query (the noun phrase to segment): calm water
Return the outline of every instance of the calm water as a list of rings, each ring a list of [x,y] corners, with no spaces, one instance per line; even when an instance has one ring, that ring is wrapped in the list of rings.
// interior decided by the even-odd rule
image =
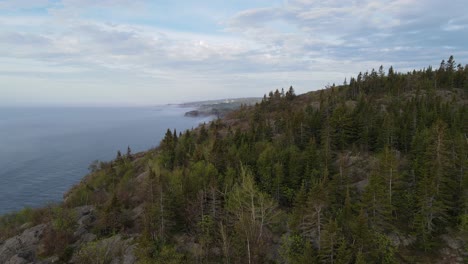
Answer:
[[[114,158],[118,149],[125,153],[128,145],[135,152],[142,151],[158,145],[168,128],[175,128],[179,131],[192,128],[209,119],[183,117],[184,113],[190,109],[173,106],[142,108],[0,108],[0,214],[20,209],[26,206],[37,207],[53,201],[60,201],[64,193],[87,173],[89,164],[96,159],[106,161]]]

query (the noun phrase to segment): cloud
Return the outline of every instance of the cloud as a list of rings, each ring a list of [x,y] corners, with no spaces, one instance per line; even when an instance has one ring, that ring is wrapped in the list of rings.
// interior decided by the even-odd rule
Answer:
[[[301,59],[300,54],[307,54],[322,51],[320,56],[331,59],[338,64],[344,56],[358,62],[372,59],[381,61],[385,63],[398,63],[403,59],[408,63],[420,55],[425,57],[425,49],[433,52],[445,43],[449,43],[459,51],[463,50],[463,44],[468,38],[453,34],[446,34],[442,31],[452,31],[466,29],[460,21],[467,16],[462,11],[463,1],[450,1],[450,4],[442,4],[438,1],[414,1],[409,0],[391,1],[303,1],[288,1],[284,6],[249,10],[241,12],[234,16],[228,24],[229,30],[253,38],[266,45],[276,45],[278,49],[288,54],[293,59]],[[274,26],[277,21],[295,28],[291,35],[286,34]],[[411,57],[401,58],[401,50],[397,51],[393,47],[405,47]],[[439,56],[444,57],[448,55],[439,50]]]
[[[54,88],[69,80],[71,89],[76,89],[76,83],[89,87],[105,86],[113,86],[118,79],[120,89],[140,89],[142,94],[158,93],[161,86],[171,87],[160,101],[182,94],[188,97],[201,96],[226,96],[259,95],[282,86],[299,85],[298,92],[321,88],[327,83],[340,82],[351,74],[383,65],[393,65],[402,69],[427,66],[438,62],[452,54],[460,61],[468,59],[466,50],[468,18],[465,13],[464,1],[454,0],[449,3],[432,0],[423,2],[412,0],[381,1],[307,0],[291,0],[273,4],[268,1],[240,1],[238,5],[191,1],[154,2],[141,0],[68,0],[54,1],[39,0],[35,1],[8,1],[0,3],[0,9],[15,11],[8,13],[0,13],[0,57],[0,74],[18,87],[26,82],[15,79],[20,77],[41,78],[41,85],[50,82]],[[7,70],[7,60],[17,68]],[[201,87],[197,91],[187,87]]]

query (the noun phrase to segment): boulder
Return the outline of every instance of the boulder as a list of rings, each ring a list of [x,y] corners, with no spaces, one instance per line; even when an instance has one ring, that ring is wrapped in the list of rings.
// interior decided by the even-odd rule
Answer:
[[[87,227],[91,226],[91,225],[95,220],[96,219],[94,215],[93,214],[89,214],[81,217],[77,222],[80,227]]]
[[[89,215],[95,211],[95,207],[90,205],[85,205],[87,206],[82,206],[74,208],[76,214],[77,220],[77,221],[83,217]]]
[[[35,255],[36,249],[46,227],[45,223],[27,229],[20,235],[15,236],[6,240],[0,247],[0,263],[27,263],[35,261]]]

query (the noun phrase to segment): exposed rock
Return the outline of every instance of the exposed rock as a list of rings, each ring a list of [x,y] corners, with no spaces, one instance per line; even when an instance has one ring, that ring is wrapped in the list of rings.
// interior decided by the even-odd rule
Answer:
[[[53,256],[46,259],[42,260],[41,260],[35,263],[36,264],[49,264],[60,263],[60,258],[57,256]]]
[[[393,246],[398,247],[399,247],[401,243],[400,239],[398,235],[394,233],[392,233],[388,235],[388,237],[390,240]]]
[[[90,205],[85,205],[87,206],[82,206],[74,208],[76,215],[78,220],[82,218],[84,216],[86,216],[94,212],[95,211],[95,207]]]
[[[402,246],[406,247],[416,242],[416,237],[412,236],[404,236],[399,234],[393,233],[392,233],[388,235],[388,237],[391,241],[393,246],[397,247]]]
[[[456,264],[460,264],[464,263],[463,260],[463,259],[460,255],[459,257],[458,251],[450,248],[443,248],[439,251],[440,255],[440,260],[442,261],[437,261],[437,263],[445,263]]]
[[[79,227],[73,234],[74,237],[79,237],[87,233],[88,232],[86,228],[82,227]]]
[[[27,229],[32,227],[33,224],[30,222],[26,222],[28,223],[23,223],[25,224],[21,225],[19,229],[23,231]]]
[[[94,214],[95,208],[92,206],[82,206],[84,207],[79,207],[75,208],[75,210],[77,214],[77,221],[78,227],[77,231],[80,229],[86,229],[92,225],[92,224],[96,219],[95,215]]]
[[[137,260],[134,254],[135,245],[134,245],[127,247],[124,254],[123,259],[123,264],[132,264],[136,263]]]
[[[94,234],[90,233],[86,230],[84,229],[80,229],[80,231],[75,231],[74,236],[77,237],[78,237],[78,239],[74,244],[75,248],[76,247],[83,244],[85,244],[93,241],[98,237]]]
[[[359,192],[363,192],[366,186],[368,185],[369,181],[368,179],[364,179],[364,180],[358,182],[353,185],[356,187]]]
[[[89,215],[85,215],[80,218],[77,222],[80,227],[87,227],[91,226],[91,225],[95,220],[96,219],[94,215],[90,214]]]
[[[76,229],[73,234],[76,240],[72,247],[78,247],[81,245],[91,242],[95,240],[97,236],[89,232],[89,230],[93,223],[96,219],[95,214],[95,207],[88,205],[74,208],[76,215],[76,221],[78,225]]]
[[[4,264],[25,264],[29,263],[29,261],[25,259],[18,255],[15,255],[9,260]]]
[[[441,236],[441,237],[451,249],[458,250],[462,247],[462,245],[461,241],[449,235],[445,234]]]
[[[145,181],[149,174],[149,173],[150,172],[146,171],[142,173],[136,177],[136,181],[139,183],[141,183]]]
[[[405,237],[400,237],[401,244],[405,247],[409,246],[415,243],[416,241],[416,237],[414,236],[407,236]]]
[[[5,243],[0,246],[0,263],[23,263],[22,260],[23,258],[26,262],[25,263],[34,261],[36,249],[46,227],[45,223],[25,230],[21,235],[19,235],[11,238],[5,241]]]
[[[140,217],[144,212],[144,204],[140,204],[140,205],[132,210],[132,216],[131,216],[133,221],[134,221]]]

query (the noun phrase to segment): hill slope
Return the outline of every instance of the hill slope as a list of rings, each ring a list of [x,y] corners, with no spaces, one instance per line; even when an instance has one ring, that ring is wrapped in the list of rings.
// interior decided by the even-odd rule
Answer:
[[[292,87],[286,92],[274,91],[253,107],[245,107],[207,125],[182,133],[168,130],[159,147],[144,153],[119,155],[113,162],[94,164],[92,172],[66,195],[63,204],[35,210],[27,210],[1,218],[0,249],[0,262],[13,261],[93,263],[123,262],[156,263],[464,263],[468,255],[468,141],[467,101],[468,97],[468,67],[456,66],[451,58],[437,70],[426,69],[405,74],[381,70],[357,75],[347,84],[296,96]]]

